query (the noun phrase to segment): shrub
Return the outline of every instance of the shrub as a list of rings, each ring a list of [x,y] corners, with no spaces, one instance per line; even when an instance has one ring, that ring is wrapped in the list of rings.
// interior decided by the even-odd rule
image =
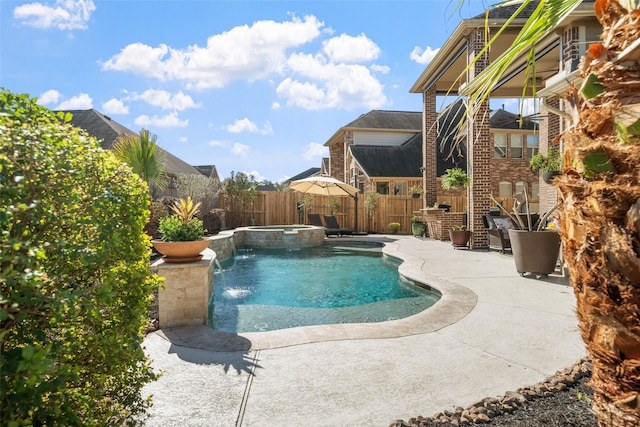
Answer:
[[[395,234],[400,230],[401,224],[397,222],[392,222],[388,224],[388,228],[391,233],[394,234]]]
[[[249,224],[250,211],[256,196],[257,188],[257,184],[253,176],[240,172],[236,174],[232,170],[230,178],[225,179],[224,191],[226,227],[233,228]]]
[[[37,105],[35,99],[2,91],[0,99],[0,137],[0,281],[0,401],[3,425],[116,425],[131,424],[142,418],[151,401],[141,397],[142,386],[156,378],[141,348],[143,330],[148,320],[151,293],[158,288],[159,280],[149,269],[149,240],[143,230],[150,212],[146,185],[110,153],[102,150],[96,140],[62,122],[50,111]]]
[[[469,175],[461,168],[452,168],[446,170],[442,176],[441,186],[444,190],[455,189],[469,186],[471,182]]]

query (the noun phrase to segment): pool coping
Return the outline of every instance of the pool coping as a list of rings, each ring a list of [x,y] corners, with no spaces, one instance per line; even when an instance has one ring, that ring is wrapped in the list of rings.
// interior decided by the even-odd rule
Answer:
[[[429,274],[425,269],[425,261],[418,257],[401,251],[402,240],[386,241],[383,236],[366,238],[346,238],[345,241],[376,241],[384,243],[383,251],[386,255],[395,257],[403,261],[399,268],[400,274],[410,280],[426,284],[440,292],[442,296],[434,305],[417,314],[401,319],[372,323],[350,323],[306,326],[262,332],[233,333],[217,331],[205,325],[184,326],[162,329],[152,332],[178,346],[221,352],[261,350],[279,348],[328,341],[395,338],[433,332],[455,323],[467,315],[477,305],[477,295],[466,287]]]

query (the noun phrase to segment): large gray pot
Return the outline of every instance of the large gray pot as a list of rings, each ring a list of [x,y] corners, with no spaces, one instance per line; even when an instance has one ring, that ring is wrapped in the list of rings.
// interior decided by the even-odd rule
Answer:
[[[560,247],[560,235],[555,231],[528,231],[508,229],[513,256],[517,270],[521,276],[525,273],[530,273],[545,276],[554,272],[558,258]]]

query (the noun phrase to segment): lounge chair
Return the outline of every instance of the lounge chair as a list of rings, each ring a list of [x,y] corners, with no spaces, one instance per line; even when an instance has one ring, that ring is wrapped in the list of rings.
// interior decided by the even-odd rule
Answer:
[[[339,227],[334,229],[325,226],[322,221],[320,214],[315,214],[309,213],[308,216],[309,222],[311,225],[321,227],[325,229],[325,236],[332,236],[330,235],[340,236],[341,234]]]
[[[323,225],[320,214],[309,213],[308,216],[309,221],[310,225],[321,227],[324,227],[324,223]]]
[[[340,236],[347,235],[351,235],[354,233],[352,229],[342,228],[334,215],[324,215],[324,219],[327,229]]]

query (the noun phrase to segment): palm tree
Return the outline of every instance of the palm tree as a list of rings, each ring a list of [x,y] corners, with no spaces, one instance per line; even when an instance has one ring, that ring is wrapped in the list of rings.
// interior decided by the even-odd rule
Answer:
[[[563,135],[564,147],[563,175],[554,181],[562,202],[561,213],[561,232],[564,256],[570,275],[570,281],[577,299],[577,315],[582,336],[593,364],[591,385],[594,391],[593,407],[601,426],[640,426],[640,118],[640,9],[637,0],[595,0],[595,15],[603,27],[601,41],[589,46],[581,68],[582,85],[573,88],[567,96],[569,124]],[[486,99],[512,59],[524,52],[530,52],[537,41],[572,11],[581,0],[542,0],[511,48],[495,61],[463,91],[473,105]]]
[[[167,188],[167,175],[165,172],[163,164],[164,160],[164,152],[157,144],[157,136],[142,128],[138,135],[131,135],[122,137],[117,140],[112,147],[112,151],[118,159],[131,167],[134,173],[138,174],[148,185],[150,193],[154,186],[161,190]]]

